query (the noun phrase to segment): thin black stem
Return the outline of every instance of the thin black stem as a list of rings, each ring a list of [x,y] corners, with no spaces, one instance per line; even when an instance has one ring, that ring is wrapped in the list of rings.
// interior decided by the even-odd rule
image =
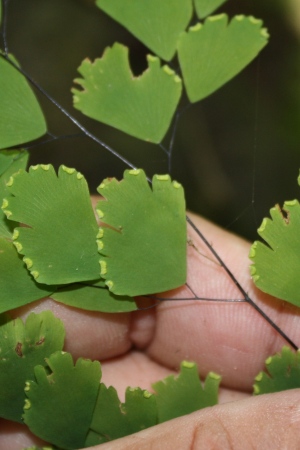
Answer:
[[[69,139],[81,137],[85,137],[87,136],[83,133],[78,133],[66,135],[55,136],[48,132],[47,134],[51,137],[50,138],[42,141],[31,144],[25,147],[23,145],[22,148],[24,148],[27,150],[41,146],[54,141],[64,140]]]
[[[168,155],[168,173],[171,174],[172,166],[171,167],[172,156],[175,138],[176,133],[178,125],[178,122],[180,117],[180,113],[178,112],[177,112],[175,117],[174,124],[170,141]]]
[[[64,108],[49,94],[28,74],[21,68],[16,65],[7,55],[0,55],[4,58],[17,70],[23,75],[24,75],[29,82],[42,94],[53,104],[78,128],[88,137],[95,142],[100,145],[124,163],[124,164],[133,169],[136,169],[136,166],[134,165],[128,160],[103,141],[95,136],[88,130],[74,117]]]
[[[298,350],[298,346],[273,322],[271,318],[269,318],[265,312],[252,300],[244,289],[230,270],[223,261],[219,255],[215,250],[210,244],[205,237],[188,216],[185,217],[187,221],[194,230],[209,249],[214,256],[216,258],[220,265],[226,272],[232,281],[237,287],[242,294],[246,302],[250,304],[274,329],[290,344],[293,349]]]
[[[8,6],[9,0],[4,0],[2,3],[2,21],[1,32],[3,44],[4,51],[5,55],[8,55],[9,49],[8,51],[7,34],[7,18]]]

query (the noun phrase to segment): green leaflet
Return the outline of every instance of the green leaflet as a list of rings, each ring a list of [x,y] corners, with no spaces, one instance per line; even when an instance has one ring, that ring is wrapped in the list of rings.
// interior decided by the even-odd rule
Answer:
[[[30,313],[24,325],[21,319],[11,320],[8,316],[2,317],[0,329],[0,387],[0,417],[22,423],[22,416],[25,397],[24,391],[25,381],[29,379],[33,379],[34,373],[34,367],[38,364],[45,365],[44,358],[53,352],[62,349],[65,335],[63,324],[59,319],[55,318],[51,311],[45,311],[39,314]]]
[[[101,374],[100,363],[79,358],[74,366],[70,353],[56,352],[46,359],[49,369],[39,366],[35,367],[35,381],[29,381],[26,385],[26,399],[24,409],[24,421],[33,433],[45,440],[64,449],[74,449],[83,448],[92,418],[98,391]]]
[[[15,246],[19,252],[24,255],[24,260],[33,277],[40,283],[51,284],[65,284],[79,281],[99,279],[99,266],[96,239],[98,228],[90,200],[87,184],[82,174],[74,170],[61,165],[57,176],[52,165],[39,165],[30,167],[29,172],[21,171],[10,179],[7,185],[10,196],[4,200],[2,208],[8,218],[25,224],[29,227],[19,227],[15,229],[13,237]]]
[[[107,48],[101,59],[96,59],[93,63],[87,59],[83,61],[78,70],[83,77],[75,80],[84,90],[72,89],[73,94],[74,106],[86,115],[101,122],[105,123],[136,137],[150,142],[159,143],[165,135],[168,129],[181,95],[182,87],[181,79],[167,66],[160,67],[160,60],[156,57],[147,55],[148,69],[138,77],[134,77],[131,71],[128,58],[128,48],[116,42],[111,48]]]
[[[163,380],[152,385],[157,394],[156,395],[158,414],[158,424],[206,407],[215,405],[218,401],[218,390],[221,379],[219,375],[211,372],[208,374],[203,387],[199,378],[197,364],[185,361],[181,363],[181,369],[180,373],[176,378],[172,375]]]
[[[52,294],[56,288],[56,286],[48,286],[36,283],[27,270],[25,265],[20,256],[11,242],[3,238],[0,238],[0,270],[1,278],[0,301],[0,313],[8,311],[43,298]]]
[[[75,284],[61,288],[51,295],[51,298],[57,301],[73,307],[80,308],[87,310],[104,312],[109,313],[129,312],[138,309],[133,298],[124,296],[116,296],[109,291],[103,280],[99,282],[89,285]]]
[[[186,226],[184,192],[182,186],[175,181],[173,183],[168,175],[157,175],[153,177],[152,190],[148,184],[145,174],[142,170],[125,170],[124,179],[120,182],[113,178],[104,180],[97,190],[106,199],[100,201],[97,206],[97,212],[100,218],[109,228],[101,227],[98,236],[98,246],[100,254],[101,276],[106,279],[106,283],[111,291],[116,294],[133,296],[151,294],[175,288],[184,284],[186,280]]]
[[[190,0],[125,0],[96,0],[96,5],[125,27],[151,50],[162,58],[168,61],[172,59],[175,53],[179,34],[186,28],[192,16],[192,1]]]
[[[0,149],[22,144],[42,136],[47,130],[45,119],[38,103],[33,93],[24,76],[20,73],[0,54]],[[10,58],[14,63],[15,61],[11,56]]]
[[[20,169],[24,169],[26,168],[29,156],[28,152],[21,150],[12,150],[8,151],[3,149],[0,153],[0,205],[2,203],[3,198],[7,196],[7,190],[6,183],[9,181],[10,177]],[[1,208],[0,211],[0,237],[11,238],[14,227],[18,225],[16,222],[10,221],[7,219]]]
[[[200,19],[202,19],[206,17],[212,13],[223,4],[223,3],[228,0],[194,0],[195,7],[197,15]]]
[[[267,358],[265,362],[266,366],[266,371],[258,374],[255,379],[254,390],[254,395],[277,392],[290,389],[299,388],[300,386],[300,351],[294,352],[289,347],[283,347],[281,353],[275,355]]]
[[[299,232],[300,228],[300,206],[297,200],[284,202],[283,210],[282,212],[278,204],[270,210],[271,219],[265,217],[258,231],[259,235],[263,238],[266,244],[258,241],[254,242],[251,248],[249,256],[253,263],[250,268],[252,278],[257,287],[263,291],[276,297],[287,301],[297,306],[300,306],[300,279],[298,275],[299,269],[300,236]]]
[[[91,431],[87,443],[93,442],[94,445],[119,438],[142,430],[157,424],[157,409],[155,396],[147,391],[137,388],[127,388],[126,393],[125,403],[121,403],[118,397],[116,390],[112,387],[107,388],[103,383],[101,383],[91,426]]]
[[[269,35],[266,29],[262,27],[262,21],[251,17],[246,17],[242,15],[235,16],[228,25],[228,18],[226,14],[212,16],[207,18],[204,24],[199,23],[192,27],[190,27],[188,31],[181,34],[178,45],[178,55],[185,85],[189,99],[192,103],[200,100],[206,97],[218,89],[236,75],[250,63],[267,43]]]

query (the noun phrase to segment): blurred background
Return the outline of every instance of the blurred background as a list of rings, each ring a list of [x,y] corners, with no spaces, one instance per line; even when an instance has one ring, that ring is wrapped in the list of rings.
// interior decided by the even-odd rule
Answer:
[[[188,208],[251,240],[257,237],[256,231],[263,218],[274,204],[300,197],[297,181],[300,163],[300,0],[228,0],[217,12],[252,15],[263,20],[271,35],[270,42],[257,59],[239,75],[211,96],[197,104],[192,105],[181,117],[176,135],[172,163],[172,177],[184,184]],[[167,158],[159,146],[138,140],[107,126],[87,118],[72,107],[71,87],[81,61],[87,57],[94,59],[101,56],[105,47],[117,41],[130,47],[130,58],[134,74],[138,75],[145,69],[147,49],[129,33],[98,9],[92,0],[9,0],[7,23],[9,51],[15,55],[25,70],[52,96],[94,134],[107,143],[138,167],[144,168],[149,176],[167,171]],[[78,169],[85,175],[93,194],[103,178],[114,177],[121,178],[125,167],[123,163],[86,137],[79,137],[35,146],[32,150],[31,163],[52,163],[57,167],[62,164]],[[49,130],[56,135],[66,135],[79,132],[49,101],[37,94],[46,116]]]

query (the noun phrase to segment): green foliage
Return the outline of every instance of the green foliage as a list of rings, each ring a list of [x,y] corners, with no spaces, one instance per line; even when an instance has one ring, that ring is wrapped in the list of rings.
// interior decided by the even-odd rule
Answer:
[[[36,283],[27,270],[24,263],[11,242],[4,238],[0,238],[0,270],[1,278],[0,301],[0,313],[5,312],[43,298],[52,294],[56,288],[56,286],[48,286]]]
[[[93,211],[85,178],[74,170],[61,165],[57,176],[52,165],[37,165],[25,172],[28,153],[15,151],[1,151],[0,156],[0,192],[3,202],[0,218],[0,271],[1,275],[0,312],[23,305],[51,293],[54,299],[67,305],[103,312],[126,312],[138,309],[131,296],[151,294],[179,287],[186,282],[186,237],[184,189],[167,175],[154,175],[151,189],[143,170],[127,170],[121,183],[113,178],[104,180],[98,188],[104,199],[98,203],[97,212],[103,223],[99,230]],[[18,318],[13,322],[3,318],[0,331],[0,409],[2,417],[20,422],[23,405],[23,419],[33,433],[63,449],[75,449],[110,441],[207,406],[216,404],[220,377],[210,372],[202,386],[195,363],[182,362],[180,374],[154,384],[155,395],[139,388],[127,388],[125,403],[120,402],[116,390],[101,383],[101,364],[80,358],[74,365],[71,355],[61,351],[64,334],[63,325],[48,312],[38,315],[30,315],[25,324]],[[251,17],[237,16],[228,24],[227,15],[211,17],[185,31],[193,15],[193,0],[96,0],[97,6],[123,25],[158,55],[167,61],[173,58],[177,50],[186,90],[191,102],[199,101],[215,91],[244,68],[267,43],[268,35],[261,21]],[[134,77],[130,67],[127,48],[116,43],[112,48],[108,48],[101,59],[83,61],[79,69],[82,78],[75,80],[83,89],[73,89],[75,107],[88,116],[144,140],[159,144],[166,134],[180,99],[182,87],[181,79],[167,66],[162,67],[158,56],[148,56],[148,68],[140,77]],[[2,52],[0,56],[0,148],[19,145],[37,138],[46,132],[46,123],[38,103],[25,79]],[[256,394],[288,384],[278,380],[278,372],[296,384],[298,360],[284,349],[282,355],[269,360],[269,376],[260,374],[256,379]],[[194,6],[199,18],[204,18],[226,0],[194,0]],[[298,221],[298,202],[289,202],[284,205],[295,212],[275,223]],[[273,235],[270,227],[266,242]]]
[[[103,280],[88,285],[75,284],[61,288],[54,292],[51,296],[54,300],[76,308],[83,308],[86,310],[97,311],[111,313],[128,312],[136,310],[137,308],[136,304],[133,298],[124,296],[117,296],[109,291]]]
[[[181,34],[178,45],[178,55],[185,85],[190,102],[196,102],[210,95],[236,75],[255,58],[262,48],[267,44],[268,38],[268,34],[265,28],[262,28],[262,21],[251,17],[246,17],[242,15],[233,17],[229,25],[227,14],[208,17],[203,25],[199,23],[192,27],[186,32]]]
[[[7,188],[6,184],[9,180],[12,175],[21,169],[25,169],[28,161],[29,156],[28,152],[24,151],[12,150],[8,151],[3,149],[0,153],[0,203],[7,195]],[[0,210],[0,237],[11,238],[12,233],[13,229],[17,224],[16,222],[9,221],[6,217],[1,208]]]
[[[168,61],[172,59],[175,53],[179,34],[186,28],[192,16],[192,0],[143,0],[142,2],[139,0],[96,0],[96,5],[125,27],[151,50],[162,58]]]
[[[294,352],[289,347],[283,347],[281,353],[275,355],[267,358],[265,362],[266,366],[266,372],[261,372],[255,377],[254,392],[255,395],[268,393],[279,392],[285,390],[292,389],[300,387],[300,351]]]
[[[195,7],[197,15],[201,20],[212,13],[223,4],[223,3],[228,0],[194,0]]]
[[[21,422],[22,408],[24,407],[23,420],[35,435],[62,449],[76,449],[110,441],[139,431],[165,421],[217,403],[217,394],[220,377],[214,374],[209,374],[203,388],[199,378],[197,364],[183,362],[178,377],[171,376],[160,382],[154,384],[155,395],[139,388],[127,388],[124,403],[120,402],[116,390],[101,383],[101,369],[99,363],[79,358],[74,366],[71,355],[62,351],[64,336],[64,328],[62,322],[54,317],[50,310],[37,314],[31,313],[24,324],[19,318],[13,321],[3,315],[0,330],[1,351],[0,356],[0,417]]]
[[[27,398],[24,408],[24,421],[33,433],[45,440],[65,449],[75,449],[84,447],[87,433],[90,425],[97,396],[101,371],[99,362],[93,362],[80,358],[74,366],[70,353],[56,352],[46,359],[48,371],[42,366],[36,366],[34,371],[36,381],[28,381],[26,385],[26,394]]]
[[[282,211],[278,204],[270,210],[271,219],[265,218],[257,231],[267,244],[257,241],[252,245],[249,256],[253,263],[250,267],[252,278],[257,287],[263,291],[296,305],[300,307],[300,280],[297,274],[299,267],[299,261],[300,241],[299,237],[300,223],[300,206],[297,200],[285,202]]]
[[[93,421],[91,425],[92,434],[89,436],[89,441],[93,435],[94,444],[106,442],[126,436],[157,424],[157,409],[155,396],[147,391],[139,388],[127,388],[125,403],[121,403],[119,399],[116,391],[112,386],[108,387],[101,383],[94,413]]]
[[[0,111],[0,149],[4,149],[11,146],[19,145],[39,137],[45,133],[47,128],[43,114],[37,101],[32,91],[23,75],[18,72],[6,59],[0,56],[0,102],[1,106]],[[11,55],[11,59],[15,62]]]
[[[96,237],[98,228],[90,200],[87,184],[82,174],[64,166],[59,167],[58,177],[51,165],[39,165],[30,167],[29,172],[21,171],[10,179],[7,185],[10,196],[3,201],[2,207],[8,219],[21,222],[29,226],[16,228],[13,235],[14,243],[19,253],[25,255],[24,260],[33,277],[40,283],[51,284],[64,284],[78,281],[99,279],[99,267],[96,241]]]
[[[158,422],[161,423],[206,407],[215,405],[218,401],[218,388],[222,377],[213,373],[209,373],[205,381],[203,388],[199,379],[197,364],[185,361],[181,363],[181,373],[176,378],[172,375],[163,380],[153,384],[153,387],[157,393]]]
[[[7,316],[1,317],[0,336],[1,347],[0,350],[0,417],[22,423],[22,415],[25,396],[24,391],[25,381],[32,378],[34,367],[39,364],[45,365],[45,357],[54,352],[62,349],[65,335],[62,322],[58,319],[49,311],[45,311],[37,315],[32,312],[28,317],[25,324],[19,319],[12,320]]]
[[[94,61],[84,60],[78,70],[84,79],[76,79],[75,82],[81,85],[83,90],[72,89],[74,102],[74,106],[88,116],[112,126],[138,138],[155,143],[160,143],[167,131],[181,95],[182,86],[181,79],[167,66],[160,67],[160,60],[156,57],[148,55],[148,68],[140,77],[134,77],[131,71],[128,58],[128,48],[117,43],[111,48],[107,48],[102,58]]]
[[[97,211],[100,218],[110,228],[104,227],[100,228],[98,243],[99,251],[103,256],[100,260],[101,270],[101,276],[106,279],[106,283],[111,291],[119,295],[128,295],[133,296],[149,294],[168,290],[183,285],[186,280],[186,230],[184,194],[182,186],[175,181],[173,183],[168,175],[154,176],[151,189],[142,170],[127,170],[124,174],[124,178],[120,183],[115,179],[107,179],[102,182],[97,191],[105,198],[97,204]]]

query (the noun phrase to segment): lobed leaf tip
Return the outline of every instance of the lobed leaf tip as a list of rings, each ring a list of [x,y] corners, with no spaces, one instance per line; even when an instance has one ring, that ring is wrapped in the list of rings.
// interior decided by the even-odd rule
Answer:
[[[261,225],[260,226],[257,231],[258,231],[259,234],[263,233],[267,225],[268,221],[268,219],[266,218],[264,218]],[[272,208],[273,210],[276,208]]]
[[[43,169],[41,170],[48,171],[50,168],[50,164],[45,164],[47,165],[43,164],[42,164],[39,166]]]
[[[153,396],[153,394],[146,390],[144,390],[143,393],[143,397],[147,399]]]
[[[188,31],[191,32],[196,32],[202,28],[203,26],[199,21],[198,23],[192,26],[190,26]]]
[[[148,54],[146,57],[148,62],[154,63],[152,62],[155,62],[160,61],[159,58],[151,54]]]
[[[233,18],[238,21],[243,21],[245,19],[245,15],[241,14],[242,15],[237,15]],[[249,18],[250,20],[250,17]]]
[[[76,176],[78,180],[81,180],[83,178],[83,174],[79,172],[78,172]]]
[[[12,216],[12,212],[8,210],[3,210],[4,213],[8,219]]]
[[[225,17],[227,20],[227,15],[224,13],[216,15],[212,16],[209,16],[207,19],[207,21],[211,22],[220,21],[218,20],[223,20]],[[235,18],[241,17],[245,17],[243,16],[235,16]],[[237,20],[239,20],[238,18]]]
[[[175,181],[173,181],[173,187],[177,189],[182,188],[182,186],[179,182]]]
[[[107,272],[107,265],[106,261],[102,260],[99,261],[100,265],[100,272],[101,276],[105,275]]]
[[[6,184],[6,187],[11,187],[13,184],[14,180],[15,179],[11,176]]]
[[[135,176],[140,174],[141,170],[139,169],[130,169],[132,170],[128,170],[128,174],[132,175],[136,175]]]
[[[13,243],[19,253],[22,251],[23,247],[21,243],[17,241],[14,241]]]
[[[103,181],[99,186],[99,189],[104,189],[106,185]]]
[[[192,362],[184,360],[185,361],[182,361],[181,365],[182,367],[190,369],[191,368],[193,368],[197,365],[193,362]]]
[[[208,376],[212,379],[217,380],[215,381],[221,380],[222,377],[218,374],[214,372],[209,372]]]
[[[104,217],[104,214],[102,210],[98,209],[96,209],[97,214],[100,220],[101,219]]]
[[[297,205],[298,203],[298,202],[295,198],[294,200],[286,201],[284,203],[283,208],[287,207],[285,206],[290,206],[292,207]]]
[[[1,210],[2,209],[5,213],[4,209],[5,210],[9,204],[8,200],[5,198],[4,198],[2,202]]]
[[[31,170],[35,171],[39,169],[40,165],[38,164],[36,165],[30,166],[29,170],[31,171]]]
[[[160,181],[168,181],[170,180],[170,176],[167,174],[165,175],[155,175],[155,178]]]
[[[174,77],[174,81],[177,83],[182,83],[182,81],[180,77],[176,74]]]
[[[256,254],[257,242],[256,240],[252,245],[249,252],[249,258],[252,259],[254,258]]]
[[[27,399],[25,399],[24,408],[24,410],[29,410],[31,407],[31,402]]]
[[[270,365],[272,362],[273,357],[271,356],[267,358],[265,362],[266,365]]]
[[[253,386],[253,391],[254,395],[258,395],[260,392],[259,386],[255,384]]]
[[[260,372],[255,378],[255,382],[256,381],[260,382],[262,380],[264,372]]]
[[[33,262],[30,258],[24,257],[23,260],[27,267],[27,269],[29,269],[33,266]]]
[[[164,65],[163,67],[163,71],[167,74],[172,76],[172,75],[176,74],[174,73],[176,72],[167,65]]]
[[[39,277],[39,272],[37,271],[32,271],[31,274],[35,280]]]
[[[30,382],[26,381],[25,384],[25,386],[24,391],[27,392],[30,390]]]
[[[99,239],[103,238],[104,233],[104,229],[103,228],[99,228],[96,238],[97,236],[97,239]]]
[[[250,272],[251,276],[254,276],[256,273],[256,266],[254,265],[250,265]]]
[[[70,168],[64,165],[61,166],[63,171],[71,175],[72,174],[75,172],[75,168]]]
[[[103,241],[101,240],[96,240],[98,251],[102,250],[104,246]]]
[[[14,240],[18,239],[20,232],[19,234],[19,230],[15,229],[14,229],[12,237],[12,240]]]
[[[256,18],[253,16],[249,16],[248,18],[250,22],[256,25],[259,25],[263,22],[261,20]]]
[[[109,280],[105,282],[105,283],[109,290],[111,290],[112,289],[114,285],[113,281]]]
[[[252,280],[254,281],[255,284],[260,278],[260,276],[256,274],[252,276]]]

